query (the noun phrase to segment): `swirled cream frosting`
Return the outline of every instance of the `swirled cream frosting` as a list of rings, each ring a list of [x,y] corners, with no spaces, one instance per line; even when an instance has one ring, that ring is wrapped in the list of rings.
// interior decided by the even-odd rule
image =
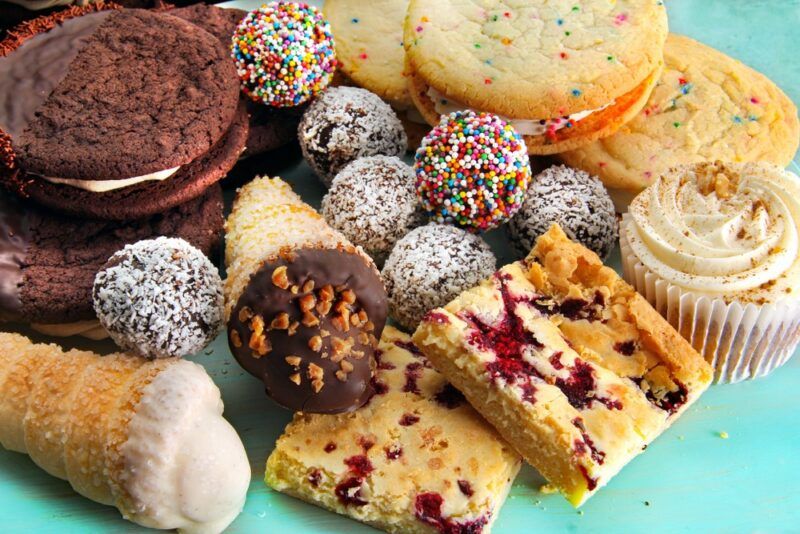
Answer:
[[[700,164],[672,169],[634,199],[629,209],[630,216],[623,230],[633,252],[643,265],[662,279],[680,288],[728,300],[763,304],[797,296],[800,273],[798,226],[800,219],[800,177],[773,165],[764,163],[726,164],[717,162]]]

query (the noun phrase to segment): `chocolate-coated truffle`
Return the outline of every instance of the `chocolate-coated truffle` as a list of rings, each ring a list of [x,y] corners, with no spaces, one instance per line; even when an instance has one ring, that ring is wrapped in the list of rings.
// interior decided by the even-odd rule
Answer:
[[[528,188],[526,198],[520,211],[513,217],[508,226],[508,230],[514,250],[521,256],[526,256],[534,246],[536,239],[547,231],[553,223],[558,223],[569,237],[597,253],[604,261],[613,249],[618,239],[618,223],[613,203],[607,191],[599,179],[583,171],[561,165],[551,167],[536,175]]]
[[[496,259],[488,244],[479,237],[452,226],[431,223],[413,230],[397,242],[387,260],[382,273],[389,298],[389,314],[406,329],[413,331],[425,314],[432,309],[445,305],[463,291],[476,285],[495,271]]]
[[[119,346],[147,358],[181,357],[199,351],[216,337],[223,324],[223,304],[222,281],[216,268],[203,253],[182,239],[160,237],[156,239],[140,241],[114,254],[96,276],[93,289],[94,307],[101,324]]]
[[[398,158],[386,156],[372,156],[355,160],[346,166],[335,178],[329,191],[323,199],[321,212],[329,224],[343,233],[353,243],[362,247],[379,264],[383,263],[396,242],[411,230],[424,222],[424,213],[415,193],[413,169]]]
[[[402,124],[391,107],[374,94],[364,89],[352,87],[334,87],[327,90],[308,107],[298,128],[298,136],[304,158],[326,185],[330,185],[336,174],[350,162],[360,157],[376,155],[401,156],[406,150],[407,138]]]

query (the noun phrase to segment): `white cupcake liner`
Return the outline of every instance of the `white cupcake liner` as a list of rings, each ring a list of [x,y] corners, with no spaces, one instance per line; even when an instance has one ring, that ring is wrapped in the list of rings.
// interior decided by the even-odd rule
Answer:
[[[624,278],[653,305],[656,310],[714,367],[716,383],[732,383],[765,376],[788,361],[794,353],[800,339],[800,300],[796,299],[761,305],[751,303],[727,302],[720,298],[712,298],[674,285],[662,279],[639,261],[627,240],[625,229],[631,222],[630,215],[624,214],[620,234],[620,243]]]

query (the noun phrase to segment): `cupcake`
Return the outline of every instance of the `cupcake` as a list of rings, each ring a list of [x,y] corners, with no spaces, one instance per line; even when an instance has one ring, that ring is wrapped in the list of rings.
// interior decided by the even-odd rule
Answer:
[[[800,262],[798,228],[800,221],[800,177],[771,164],[761,163],[734,164],[716,162],[680,167],[670,170],[635,198],[623,220],[620,235],[624,275],[714,367],[716,382],[735,382],[765,375],[786,362],[794,352],[800,336]]]

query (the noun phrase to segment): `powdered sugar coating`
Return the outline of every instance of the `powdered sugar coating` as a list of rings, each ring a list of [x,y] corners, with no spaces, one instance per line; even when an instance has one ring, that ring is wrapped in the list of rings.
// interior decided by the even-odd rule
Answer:
[[[215,338],[223,324],[223,304],[222,281],[216,268],[203,253],[182,239],[161,237],[156,239],[139,241],[114,254],[96,276],[93,289],[94,308],[102,325],[119,346],[147,358],[181,357],[199,351]]]
[[[364,89],[352,87],[334,87],[328,89],[308,107],[298,128],[298,136],[304,158],[325,184],[329,186],[337,173],[353,160],[362,157],[376,155],[400,156],[406,151],[407,137],[401,122],[391,107],[374,94]]]
[[[510,221],[508,229],[512,245],[518,254],[524,256],[528,254],[535,244],[537,238],[546,232],[553,223],[558,223],[570,238],[582,244],[596,253],[605,261],[618,240],[618,223],[613,203],[607,191],[599,179],[581,170],[559,165],[546,169],[534,177],[528,188],[526,198],[521,209]]]
[[[452,226],[431,223],[413,230],[398,241],[391,253],[382,272],[389,299],[390,316],[405,328],[413,331],[428,311],[446,304],[463,291],[476,285],[495,271],[497,259],[489,246],[482,238]]]
[[[329,224],[340,231],[355,244],[363,247],[378,264],[383,263],[396,242],[411,230],[424,222],[424,213],[415,193],[413,169],[397,157],[380,155],[360,158],[347,165],[334,179],[330,189],[323,199],[321,213]]]

